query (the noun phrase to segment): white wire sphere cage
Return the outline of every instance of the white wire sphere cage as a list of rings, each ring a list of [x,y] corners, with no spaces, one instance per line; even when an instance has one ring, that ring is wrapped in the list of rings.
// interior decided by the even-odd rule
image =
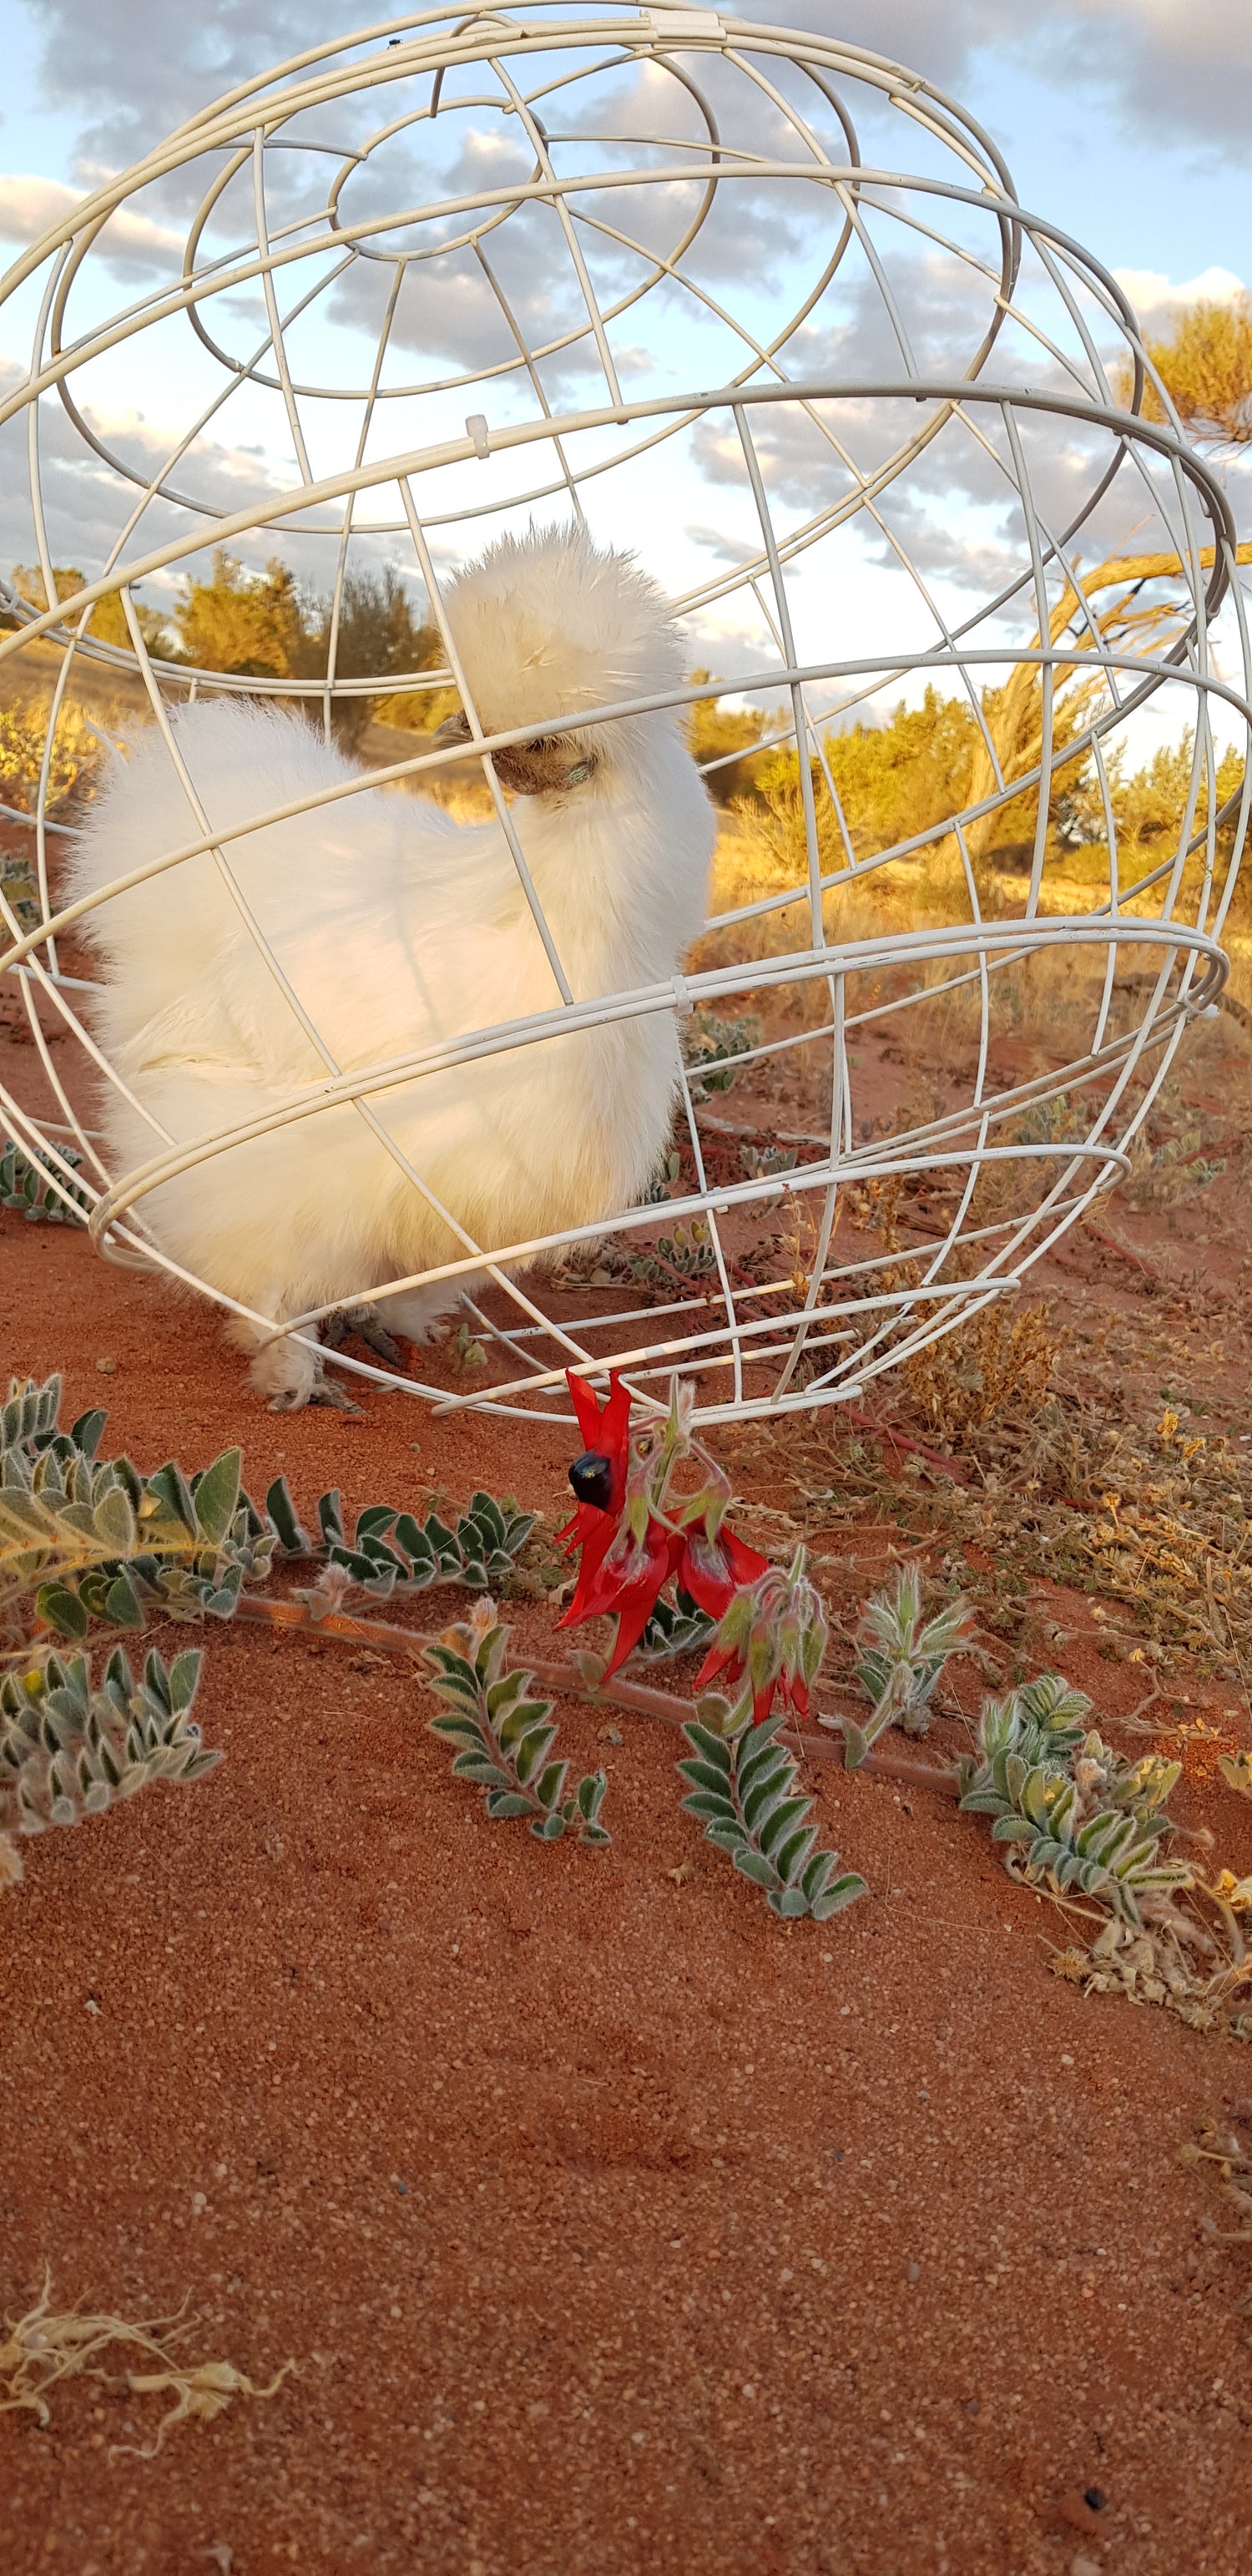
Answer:
[[[0,707],[42,711],[23,785],[10,761],[3,820],[3,1130],[88,1220],[105,1256],[161,1269],[265,1330],[317,1342],[350,1309],[432,1286],[461,1299],[459,1345],[385,1361],[349,1336],[330,1364],[453,1408],[567,1419],[564,1373],[622,1367],[645,1402],[678,1370],[706,1423],[839,1402],[1001,1297],[1130,1169],[1135,1139],[1192,1018],[1213,1008],[1228,968],[1220,941],[1246,831],[1249,668],[1230,512],[1220,481],[1186,440],[1116,281],[1057,225],[1020,207],[1002,157],[971,116],[918,75],[833,37],[686,8],[572,4],[515,14],[479,7],[398,18],[304,53],[214,104],[51,228],[7,273],[0,302],[32,353],[0,404],[11,488],[25,486],[27,582],[4,595]],[[473,1015],[397,1060],[343,1063],[313,1025],[314,1069],[265,1112],[271,1130],[345,1113],[447,1221],[439,1260],[280,1317],[176,1260],[161,1236],[161,1184],[247,1151],[248,1121],[153,1133],[145,1159],[111,1166],[100,1105],[127,1077],[96,1036],[94,932],[118,890],[67,900],[69,713],[130,749],[149,728],[183,793],[176,839],[124,881],[161,884],[206,854],[238,900],[242,852],[269,812],[214,823],[179,751],[181,706],[220,693],[275,703],[357,746],[339,823],[359,793],[475,799],[511,851],[551,996],[513,1020]],[[731,776],[752,792],[723,806],[708,927],[671,977],[626,991],[579,987],[525,861],[523,821],[492,756],[552,731],[551,715],[501,737],[481,725],[442,610],[449,581],[496,536],[558,522],[635,553],[672,599],[692,675],[669,693],[715,796]],[[399,1090],[662,1019],[682,1040],[671,1140],[650,1197],[498,1234],[432,1186],[388,1119]],[[198,666],[170,622],[220,548],[254,575],[280,555],[321,639],[312,669]],[[400,633],[436,639],[416,668],[353,665],[352,607],[363,598],[401,603]],[[1178,812],[1154,838],[1126,829],[1126,777],[1174,745]],[[474,737],[468,763],[426,719],[459,702]],[[593,711],[606,739],[640,707],[611,701]],[[283,959],[247,912],[277,987]]]

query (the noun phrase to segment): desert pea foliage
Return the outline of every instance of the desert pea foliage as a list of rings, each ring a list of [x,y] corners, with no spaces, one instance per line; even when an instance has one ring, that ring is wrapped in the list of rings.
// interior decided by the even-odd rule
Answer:
[[[816,1828],[808,1821],[814,1800],[800,1788],[795,1761],[777,1738],[781,1717],[771,1714],[752,1726],[745,1718],[737,1733],[727,1737],[696,1721],[683,1728],[692,1756],[678,1764],[679,1775],[691,1785],[682,1807],[703,1821],[707,1839],[728,1853],[736,1870],[765,1889],[767,1906],[782,1918],[825,1921],[868,1892],[866,1881],[854,1872],[839,1873],[839,1854],[816,1846]]]
[[[615,1622],[608,1653],[581,1652],[570,1667],[514,1659],[491,1593],[510,1581],[532,1517],[482,1492],[448,1519],[377,1503],[346,1517],[338,1490],[320,1496],[309,1533],[282,1478],[255,1504],[243,1487],[237,1449],[189,1477],[173,1460],[146,1477],[125,1457],[99,1457],[105,1415],[94,1410],[61,1427],[59,1381],[13,1383],[0,1413],[0,1881],[20,1879],[19,1837],[78,1822],[157,1782],[194,1783],[215,1765],[191,1714],[201,1658],[150,1654],[137,1681],[119,1645],[96,1682],[86,1650],[94,1630],[142,1630],[152,1617],[188,1622],[244,1616],[375,1642],[412,1658],[438,1706],[431,1732],[455,1748],[454,1776],[481,1793],[490,1819],[525,1821],[536,1840],[605,1848],[607,1775],[599,1768],[574,1781],[556,1746],[555,1697],[641,1709],[683,1727],[682,1806],[783,1921],[825,1921],[867,1893],[865,1881],[822,1844],[803,1762],[842,1736],[844,1766],[899,1767],[880,1746],[890,1728],[915,1737],[930,1726],[947,1666],[973,1644],[966,1603],[934,1598],[914,1565],[863,1606],[849,1649],[865,1717],[817,1705],[830,1625],[802,1547],[786,1567],[772,1564],[733,1529],[730,1483],[692,1430],[689,1395],[673,1384],[668,1409],[633,1420],[631,1392],[612,1374],[603,1396],[570,1377],[585,1448],[569,1472],[577,1509],[560,1537],[580,1563],[564,1627],[604,1617]],[[1224,1922],[1245,1902],[1245,1884],[1224,1871],[1212,1889],[1170,1848],[1176,1764],[1153,1754],[1124,1760],[1091,1724],[1092,1702],[1047,1672],[982,1706],[975,1753],[907,1770],[989,1820],[1015,1880],[1099,1907],[1118,1936],[1215,1947],[1178,1900],[1211,1896]],[[471,1615],[431,1636],[362,1615],[449,1584],[477,1595]],[[688,1702],[631,1678],[687,1654],[701,1657]],[[313,1580],[282,1596],[260,1590],[277,1575],[308,1568]],[[1236,1926],[1228,1975],[1246,1974]]]
[[[590,1445],[569,1471],[578,1511],[560,1536],[581,1558],[574,1600],[561,1625],[577,1625],[599,1614],[617,1617],[612,1654],[601,1667],[584,1658],[587,1678],[607,1683],[653,1627],[673,1654],[675,1629],[694,1629],[693,1613],[704,1612],[701,1628],[682,1642],[703,1642],[713,1617],[719,1621],[695,1684],[704,1694],[684,1732],[691,1755],[676,1767],[689,1789],[682,1806],[703,1820],[707,1839],[728,1853],[737,1871],[764,1889],[770,1909],[785,1918],[827,1919],[867,1890],[856,1873],[838,1874],[838,1854],[820,1848],[792,1753],[777,1739],[784,1709],[805,1718],[828,1636],[824,1614],[800,1549],[787,1571],[772,1566],[729,1527],[726,1516],[731,1497],[728,1479],[690,1429],[691,1391],[673,1380],[668,1415],[633,1429],[630,1395],[615,1372],[604,1404],[571,1372],[568,1382],[581,1428]],[[677,1597],[671,1606],[662,1596],[671,1581]]]
[[[37,1152],[28,1158],[10,1138],[0,1150],[0,1208],[23,1215],[28,1222],[85,1224],[91,1207],[86,1193],[72,1178],[72,1170],[81,1165],[81,1155],[66,1143],[59,1148],[59,1166]]]
[[[871,1703],[872,1714],[863,1727],[848,1719],[844,1723],[846,1767],[857,1768],[887,1727],[897,1723],[906,1734],[920,1736],[929,1730],[933,1694],[948,1662],[968,1642],[971,1625],[964,1600],[946,1604],[929,1619],[924,1618],[922,1577],[916,1565],[899,1569],[893,1592],[876,1595],[864,1607],[857,1640],[860,1651],[855,1677]]]
[[[87,1659],[53,1656],[21,1677],[11,1672],[0,1679],[0,1885],[23,1877],[18,1837],[76,1824],[158,1781],[177,1786],[204,1778],[222,1757],[204,1746],[191,1712],[202,1662],[197,1652],[179,1654],[168,1667],[157,1653],[150,1653],[137,1683],[123,1649],[116,1647],[107,1662],[101,1685],[94,1688]]]
[[[324,1591],[337,1599],[354,1592],[378,1601],[416,1595],[445,1582],[483,1593],[509,1575],[534,1518],[479,1492],[453,1528],[432,1511],[424,1521],[391,1505],[370,1505],[346,1528],[338,1490],[320,1496],[315,1537],[302,1527],[285,1479],[274,1480],[259,1507],[241,1486],[242,1453],[231,1448],[189,1480],[175,1460],[144,1477],[127,1457],[98,1458],[107,1415],[94,1409],[61,1428],[61,1381],[54,1376],[41,1386],[13,1381],[0,1414],[0,1660],[29,1659],[32,1599],[35,1633],[78,1644],[95,1625],[141,1631],[150,1615],[230,1618],[244,1592],[267,1580],[277,1563],[308,1563]]]
[[[199,1653],[180,1654],[169,1666],[150,1653],[137,1683],[121,1647],[113,1648],[97,1685],[87,1655],[64,1654],[99,1630],[141,1631],[152,1617],[225,1620],[282,1565],[309,1564],[316,1580],[303,1597],[315,1619],[353,1595],[380,1602],[452,1583],[479,1594],[509,1575],[534,1520],[481,1492],[452,1526],[431,1511],[424,1521],[387,1505],[368,1506],[346,1527],[338,1491],[320,1496],[316,1538],[303,1529],[284,1479],[275,1480],[259,1508],[241,1487],[241,1452],[231,1449],[189,1479],[174,1460],[145,1477],[127,1457],[98,1457],[106,1416],[96,1408],[62,1428],[60,1379],[12,1382],[0,1413],[0,1884],[18,1882],[22,1873],[17,1836],[78,1823],[159,1780],[183,1784],[204,1777],[221,1756],[205,1748],[190,1712],[202,1662]]]
[[[1151,1752],[1132,1763],[1117,1755],[1087,1723],[1093,1702],[1055,1675],[1047,1674],[999,1699],[984,1702],[979,1728],[978,1759],[964,1759],[958,1767],[963,1809],[992,1816],[992,1839],[1007,1846],[1004,1864],[1012,1876],[1093,1897],[1138,1930],[1145,1911],[1159,1913],[1173,1895],[1191,1887],[1194,1873],[1185,1861],[1165,1856],[1162,1846],[1173,1827],[1164,1809],[1182,1767]]]
[[[444,1704],[443,1712],[429,1721],[431,1732],[458,1745],[452,1773],[483,1789],[487,1814],[494,1819],[527,1818],[534,1837],[549,1843],[573,1828],[581,1844],[604,1848],[612,1838],[598,1819],[608,1784],[603,1770],[584,1776],[572,1794],[564,1794],[569,1762],[551,1756],[558,1729],[550,1722],[552,1701],[535,1695],[531,1672],[506,1660],[510,1630],[495,1619],[491,1602],[480,1602],[467,1622],[456,1623],[426,1648],[423,1658],[428,1687]]]

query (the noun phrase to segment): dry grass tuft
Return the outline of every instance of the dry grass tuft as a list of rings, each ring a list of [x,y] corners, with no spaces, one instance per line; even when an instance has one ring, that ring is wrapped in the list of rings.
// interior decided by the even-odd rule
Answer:
[[[1177,2150],[1178,2162],[1195,2170],[1206,2165],[1215,2165],[1222,2195],[1242,2223],[1235,2229],[1220,2229],[1211,2217],[1201,2219],[1201,2229],[1211,2242],[1231,2244],[1252,2244],[1252,2148],[1239,2134],[1232,2122],[1209,2117],[1200,2124],[1196,2137]],[[1246,2126],[1247,2103],[1239,2105],[1239,2115]]]
[[[1252,2038],[1252,2010],[1248,2010],[1248,1990],[1252,1977],[1252,1963],[1242,1956],[1228,1957],[1215,1966],[1198,1962],[1194,1946],[1194,1929],[1181,1920],[1175,1925],[1134,1927],[1115,1918],[1105,1924],[1087,1950],[1074,1946],[1056,1952],[1050,1960],[1054,1973],[1090,1994],[1118,1993],[1133,2002],[1163,2007],[1200,2032],[1224,2031],[1237,2038]],[[1212,1943],[1205,1944],[1210,1960],[1214,1956]]]
[[[46,2396],[56,2384],[83,2375],[126,2395],[170,2395],[175,2402],[160,2419],[154,2441],[146,2447],[128,2444],[112,2445],[109,2458],[126,2455],[149,2459],[157,2455],[169,2430],[183,2421],[213,2421],[239,2395],[265,2399],[273,2396],[296,2364],[286,2361],[267,2387],[259,2387],[228,2361],[208,2361],[193,2365],[177,2361],[168,2348],[173,2339],[190,2331],[191,2321],[182,2322],[181,2313],[136,2324],[109,2313],[52,2312],[50,2274],[46,2270],[41,2297],[20,2319],[6,2319],[7,2339],[0,2347],[0,2412],[28,2408],[45,2427],[52,2419]],[[98,2355],[118,2345],[159,2366],[113,2374],[98,2366]]]
[[[910,1405],[934,1436],[957,1443],[1010,1415],[1032,1416],[1045,1403],[1066,1338],[1043,1303],[1014,1308],[998,1301],[987,1306],[943,1338],[910,1355],[902,1366]]]

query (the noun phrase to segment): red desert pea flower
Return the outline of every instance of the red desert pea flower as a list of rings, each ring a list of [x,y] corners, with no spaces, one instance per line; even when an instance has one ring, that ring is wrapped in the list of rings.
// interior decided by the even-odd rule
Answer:
[[[724,1525],[711,1534],[706,1527],[686,1527],[682,1555],[677,1572],[680,1587],[711,1617],[722,1619],[740,1587],[754,1582],[768,1570],[768,1561]]]
[[[577,1506],[574,1518],[557,1533],[567,1555],[577,1548],[581,1551],[578,1581],[572,1605],[559,1625],[578,1624],[597,1613],[598,1572],[615,1539],[626,1496],[628,1435],[631,1399],[617,1372],[610,1373],[609,1395],[602,1409],[591,1389],[568,1371],[567,1380],[581,1431],[589,1446],[568,1471]]]
[[[731,1701],[726,1732],[735,1732],[749,1721],[760,1725],[771,1713],[776,1695],[800,1718],[808,1717],[810,1688],[820,1668],[828,1636],[821,1600],[807,1576],[805,1551],[800,1547],[788,1571],[771,1567],[733,1598],[695,1683],[698,1690],[718,1680]]]
[[[659,1521],[650,1517],[642,1540],[636,1540],[628,1530],[616,1533],[608,1554],[600,1563],[595,1593],[580,1617],[585,1618],[608,1612],[617,1616],[618,1628],[612,1654],[605,1668],[605,1679],[617,1670],[638,1643],[659,1597],[674,1568],[681,1541]],[[573,1606],[560,1625],[575,1624]]]
[[[668,1417],[653,1416],[630,1435],[630,1397],[617,1372],[610,1372],[608,1397],[601,1407],[593,1391],[570,1371],[568,1382],[579,1426],[589,1446],[568,1471],[578,1506],[574,1518],[559,1534],[569,1553],[580,1550],[579,1576],[573,1600],[559,1626],[572,1626],[598,1615],[616,1615],[619,1625],[607,1673],[615,1671],[639,1642],[665,1584],[675,1576],[682,1593],[714,1619],[724,1615],[740,1587],[767,1572],[767,1561],[723,1524],[731,1488],[723,1472],[690,1433],[693,1390],[673,1382]],[[678,1496],[668,1491],[676,1466],[697,1461],[703,1478],[699,1491]]]
[[[602,1512],[620,1513],[625,1497],[629,1424],[631,1398],[617,1371],[610,1372],[609,1395],[602,1408],[593,1391],[569,1371],[567,1381],[580,1429],[588,1446],[569,1470],[569,1479],[579,1506],[590,1505]]]

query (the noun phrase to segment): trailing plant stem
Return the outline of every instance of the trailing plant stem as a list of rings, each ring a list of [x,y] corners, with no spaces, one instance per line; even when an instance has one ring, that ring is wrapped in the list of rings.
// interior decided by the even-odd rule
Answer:
[[[436,1638],[391,1622],[360,1618],[341,1612],[315,1613],[304,1603],[244,1594],[234,1612],[235,1620],[293,1630],[419,1659]],[[690,1702],[618,1675],[601,1682],[589,1682],[576,1665],[530,1660],[526,1664],[536,1684],[545,1691],[592,1704],[609,1704],[680,1727],[691,1720]],[[956,1770],[875,1748],[857,1769],[953,1799],[959,1794]],[[780,1734],[779,1741],[806,1759],[844,1770],[843,1740],[789,1728]]]

